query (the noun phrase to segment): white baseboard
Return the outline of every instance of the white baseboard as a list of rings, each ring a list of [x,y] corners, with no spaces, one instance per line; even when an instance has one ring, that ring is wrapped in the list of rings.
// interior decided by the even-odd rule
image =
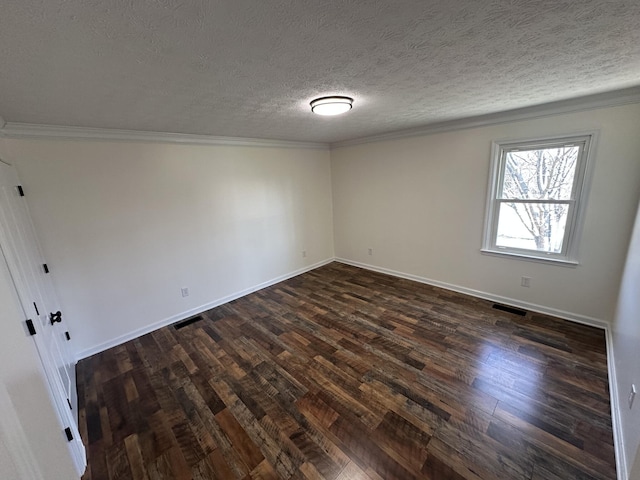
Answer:
[[[579,314],[527,302],[522,301],[456,285],[427,278],[394,270],[340,258],[336,258],[335,261],[369,270],[387,274],[398,277],[450,290],[491,301],[557,317],[579,323],[607,330],[609,324],[607,321]]]
[[[614,352],[613,347],[613,334],[611,329],[607,327],[606,335],[608,371],[611,409],[612,423],[617,476],[617,480],[628,480],[630,467],[627,463],[622,432],[622,427],[617,381]]]
[[[315,269],[333,262],[333,257],[325,260],[280,276],[224,297],[153,323],[120,336],[76,353],[76,362],[86,358],[139,337],[163,327],[193,316],[267,287]]]
[[[336,257],[335,261],[349,265],[414,281],[450,290],[491,301],[513,306],[536,312],[550,315],[571,321],[603,329],[605,334],[607,353],[607,362],[614,443],[616,462],[617,480],[628,480],[628,472],[624,449],[621,425],[621,420],[618,399],[611,328],[609,323],[603,320],[518,300],[430,279],[385,268]]]
[[[617,476],[618,480],[628,480],[628,472],[624,450],[615,371],[615,365],[611,330],[608,322],[595,318],[489,293],[394,270],[341,258],[331,258],[297,270],[192,309],[170,317],[98,345],[82,351],[77,354],[78,361],[163,327],[198,314],[275,284],[331,263],[334,261],[349,265],[454,291],[487,300],[517,307],[536,312],[603,329],[605,332],[611,409]]]

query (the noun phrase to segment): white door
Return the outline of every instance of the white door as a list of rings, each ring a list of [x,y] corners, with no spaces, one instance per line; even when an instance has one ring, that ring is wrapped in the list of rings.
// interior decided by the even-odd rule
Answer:
[[[69,447],[80,476],[83,472],[86,464],[85,449],[79,434],[77,424],[77,396],[75,380],[75,363],[67,345],[70,335],[65,325],[64,316],[59,306],[49,271],[42,256],[28,210],[27,205],[14,168],[0,161],[0,247],[8,266],[27,320],[31,321],[35,333],[32,337],[36,345],[48,384],[50,393],[61,423],[61,432],[69,441]]]

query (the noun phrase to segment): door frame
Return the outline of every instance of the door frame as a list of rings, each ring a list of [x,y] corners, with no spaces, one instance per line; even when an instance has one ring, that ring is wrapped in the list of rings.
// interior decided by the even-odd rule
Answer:
[[[68,442],[68,449],[75,468],[80,477],[86,469],[86,450],[78,429],[78,420],[74,411],[69,408],[66,401],[67,395],[58,372],[52,372],[51,368],[57,369],[56,365],[51,365],[44,332],[40,333],[44,327],[37,321],[36,335],[32,335],[41,372],[44,377],[51,404],[56,412],[62,436],[66,433],[65,428],[72,437]],[[0,226],[0,262],[3,262],[11,281],[17,303],[25,320],[30,318],[28,301],[29,293],[33,289],[45,288],[44,284],[39,286],[38,280],[34,280],[36,285],[29,285],[28,275],[23,264],[29,260],[18,258],[19,251],[14,251],[12,245],[15,241],[9,228]],[[34,243],[33,247],[36,251],[26,254],[27,258],[33,254],[41,256],[38,238],[26,203],[25,210],[21,219],[26,225],[16,221],[18,225],[30,231]],[[15,167],[0,159],[0,175],[8,174],[8,178],[18,179]],[[69,359],[71,366],[75,368],[75,359],[72,354]],[[74,385],[73,394],[78,395]],[[17,211],[10,208],[13,214]],[[45,304],[40,306],[45,309]]]

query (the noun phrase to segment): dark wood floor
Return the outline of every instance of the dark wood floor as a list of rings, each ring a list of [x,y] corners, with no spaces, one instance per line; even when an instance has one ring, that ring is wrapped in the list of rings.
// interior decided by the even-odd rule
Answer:
[[[615,470],[604,335],[603,331],[533,313],[523,317],[493,309],[489,302],[404,280],[334,263],[204,313],[203,319],[179,329],[169,326],[78,363],[80,429],[87,445],[89,466],[83,479],[268,479],[272,478],[361,480],[394,479],[615,479]]]

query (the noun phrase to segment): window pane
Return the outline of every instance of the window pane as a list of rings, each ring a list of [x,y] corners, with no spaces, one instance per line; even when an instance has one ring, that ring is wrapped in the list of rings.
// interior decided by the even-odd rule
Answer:
[[[533,250],[552,253],[561,253],[563,240],[568,214],[568,204],[510,203],[505,202],[500,204],[496,242],[496,246]]]
[[[507,151],[505,155],[504,173],[501,199],[535,199],[568,200],[572,198],[572,191],[578,156],[580,148],[576,146],[561,146],[550,148],[544,148],[529,150]]]

